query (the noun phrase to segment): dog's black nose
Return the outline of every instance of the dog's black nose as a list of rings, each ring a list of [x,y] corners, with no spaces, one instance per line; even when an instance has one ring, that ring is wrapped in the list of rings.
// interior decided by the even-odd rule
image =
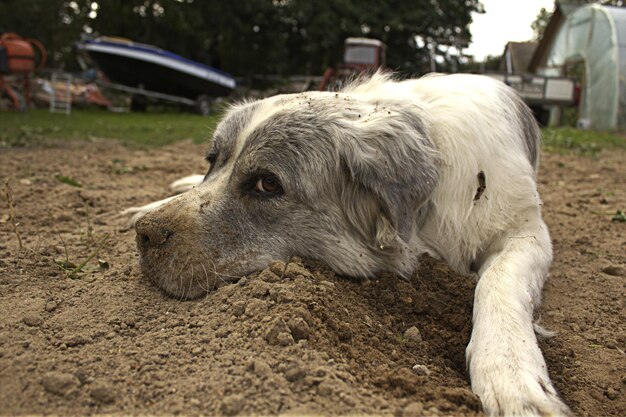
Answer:
[[[153,248],[157,248],[165,245],[169,238],[172,236],[173,232],[164,227],[157,222],[151,221],[144,218],[140,218],[135,225],[136,235],[136,241],[140,250],[145,250]]]

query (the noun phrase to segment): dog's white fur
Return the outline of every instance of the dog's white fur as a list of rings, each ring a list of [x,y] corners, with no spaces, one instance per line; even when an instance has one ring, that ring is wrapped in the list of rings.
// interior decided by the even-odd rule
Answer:
[[[541,204],[536,185],[536,162],[529,157],[519,133],[524,129],[509,101],[502,92],[505,87],[488,78],[462,75],[449,76],[433,76],[397,83],[380,76],[341,93],[374,103],[377,97],[391,97],[405,101],[421,113],[427,133],[438,154],[439,177],[438,184],[426,203],[430,206],[421,227],[414,229],[408,241],[409,252],[429,252],[443,258],[457,271],[469,274],[471,265],[477,266],[479,278],[475,294],[472,337],[467,349],[467,361],[473,391],[480,396],[487,414],[513,416],[568,415],[569,411],[559,399],[552,385],[533,327],[533,311],[539,305],[542,289],[552,258],[552,249],[549,235],[540,213]],[[271,116],[281,104],[281,96],[268,100],[254,124]],[[191,176],[171,185],[177,191],[184,191],[202,183],[203,176]],[[136,218],[169,202],[165,200],[150,206],[128,210],[136,213]],[[486,176],[486,188],[477,200],[477,175],[482,170]],[[384,123],[384,119],[371,118],[370,123]]]

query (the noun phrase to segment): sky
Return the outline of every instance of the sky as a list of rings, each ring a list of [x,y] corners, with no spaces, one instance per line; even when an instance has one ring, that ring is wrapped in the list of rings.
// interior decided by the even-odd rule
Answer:
[[[486,14],[472,14],[473,21],[469,28],[472,34],[472,42],[469,47],[462,51],[466,54],[474,55],[476,61],[481,61],[488,55],[501,55],[507,41],[524,41],[531,40],[533,33],[531,25],[542,7],[550,11],[554,9],[554,0],[482,0]]]

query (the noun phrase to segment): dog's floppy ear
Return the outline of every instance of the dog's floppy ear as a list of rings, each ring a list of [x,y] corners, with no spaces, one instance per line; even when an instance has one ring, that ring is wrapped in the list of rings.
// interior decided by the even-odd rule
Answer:
[[[353,119],[340,151],[343,165],[348,174],[348,183],[342,193],[342,199],[347,216],[354,227],[379,250],[397,247],[398,238],[407,243],[412,234],[417,210],[428,200],[438,181],[437,154],[420,117],[420,108],[414,105],[397,102],[377,102],[374,113],[360,115]]]

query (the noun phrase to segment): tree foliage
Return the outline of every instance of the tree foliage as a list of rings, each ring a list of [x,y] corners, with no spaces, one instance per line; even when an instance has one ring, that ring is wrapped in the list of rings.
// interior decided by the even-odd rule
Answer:
[[[536,18],[531,25],[533,32],[533,40],[537,41],[542,39],[543,35],[548,24],[552,16],[553,12],[549,11],[542,7]]]
[[[471,12],[483,10],[479,0],[230,0],[3,0],[0,4],[0,31],[12,31],[41,40],[51,52],[52,64],[71,68],[76,65],[73,44],[86,34],[116,36],[156,45],[192,59],[209,64],[241,76],[256,74],[320,74],[326,67],[340,60],[345,37],[364,36],[380,39],[388,45],[388,66],[396,70],[418,73],[428,71],[428,40],[434,40],[439,44],[470,40]],[[426,45],[417,45],[418,37],[426,41]]]

